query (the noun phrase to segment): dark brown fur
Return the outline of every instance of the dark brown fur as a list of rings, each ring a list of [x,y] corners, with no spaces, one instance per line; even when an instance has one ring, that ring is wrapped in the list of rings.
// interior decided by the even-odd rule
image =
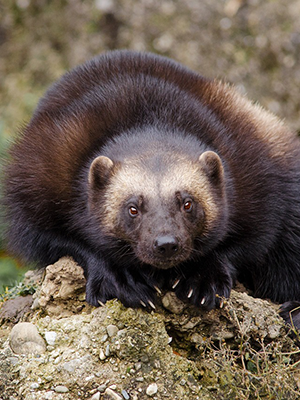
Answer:
[[[9,247],[15,253],[43,265],[53,262],[63,255],[71,255],[83,266],[87,280],[87,300],[94,305],[117,296],[125,305],[132,306],[155,302],[155,287],[173,288],[179,297],[194,304],[210,308],[219,304],[216,295],[227,296],[237,275],[258,295],[279,302],[300,300],[300,147],[298,139],[274,116],[249,102],[228,85],[206,79],[170,60],[150,54],[121,51],[102,55],[68,73],[49,90],[39,104],[30,122],[11,150],[11,159],[5,171],[5,199],[7,214]],[[184,209],[190,199],[193,210]],[[134,211],[131,207],[136,209],[137,215],[128,216],[128,212]]]

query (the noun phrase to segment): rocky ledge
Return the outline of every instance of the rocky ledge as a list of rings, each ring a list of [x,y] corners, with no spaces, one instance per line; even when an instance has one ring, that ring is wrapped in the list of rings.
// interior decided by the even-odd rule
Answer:
[[[300,375],[298,371],[299,349],[296,345],[297,338],[291,337],[278,314],[278,306],[264,300],[254,298],[242,291],[233,291],[230,300],[226,301],[222,309],[205,312],[187,306],[179,301],[172,292],[164,294],[161,306],[151,312],[126,308],[117,300],[110,301],[103,307],[95,308],[86,304],[84,295],[85,283],[81,268],[69,258],[63,258],[55,264],[47,267],[45,274],[30,271],[26,277],[26,286],[38,287],[33,296],[9,298],[0,303],[0,400],[35,400],[104,399],[108,400],[167,399],[182,400],[205,399],[298,399],[300,395],[299,389]]]

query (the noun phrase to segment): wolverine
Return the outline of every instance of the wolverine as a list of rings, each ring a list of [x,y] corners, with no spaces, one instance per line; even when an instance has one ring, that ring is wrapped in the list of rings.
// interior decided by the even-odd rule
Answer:
[[[7,246],[17,256],[42,266],[55,262],[64,255],[72,256],[84,270],[86,281],[86,300],[96,306],[116,297],[127,307],[155,307],[158,291],[171,289],[185,302],[208,309],[220,306],[223,297],[228,298],[235,281],[239,279],[257,296],[283,304],[282,315],[288,320],[290,310],[300,304],[300,144],[298,138],[279,119],[248,100],[228,84],[206,78],[167,58],[152,54],[127,51],[112,51],[99,56],[67,73],[51,87],[40,101],[29,123],[11,147],[4,173],[4,202],[7,226]],[[296,325],[300,326],[300,312],[295,312]]]

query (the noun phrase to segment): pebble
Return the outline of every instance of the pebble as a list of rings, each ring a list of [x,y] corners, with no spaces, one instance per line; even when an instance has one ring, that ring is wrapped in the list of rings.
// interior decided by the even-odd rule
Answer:
[[[35,382],[30,385],[30,389],[34,390],[39,388],[40,384],[39,386],[39,383]]]
[[[146,355],[142,355],[140,361],[141,359],[141,362],[145,363],[149,362],[149,357]]]
[[[60,363],[62,359],[62,357],[60,356],[56,358],[53,362],[54,365],[56,365]]]
[[[53,353],[51,355],[53,359],[58,357],[61,353],[59,350],[55,350],[57,351],[53,351]]]
[[[79,367],[82,363],[80,359],[74,359],[64,363],[62,367],[63,367],[64,370],[70,373],[74,373],[77,368],[79,368]]]
[[[55,395],[54,391],[49,391],[43,394],[44,398],[44,400],[52,400],[53,398],[54,393]]]
[[[15,325],[12,329],[9,336],[9,342],[10,346],[14,353],[19,354],[40,354],[46,352],[46,345],[44,339],[40,335],[35,325],[31,323],[27,322],[22,322]]]
[[[135,362],[135,370],[138,371],[142,368],[142,366],[141,362],[137,362],[136,364]]]
[[[157,393],[158,389],[157,385],[158,384],[154,383],[152,384],[151,384],[147,387],[146,392],[147,395],[151,397],[152,396]]]
[[[48,345],[53,346],[54,346],[56,340],[57,334],[57,333],[53,331],[48,331],[50,332],[45,332],[45,339]]]
[[[176,297],[175,293],[171,292],[167,292],[163,298],[162,299],[162,303],[164,307],[165,308],[171,312],[178,315],[182,313],[186,307],[187,307],[185,303],[184,303]]]
[[[113,389],[108,388],[106,389],[104,394],[106,395],[109,400],[123,400],[122,397],[112,390]]]
[[[108,335],[105,334],[100,340],[100,342],[104,343],[108,338]]]
[[[66,393],[70,390],[65,386],[61,385],[59,385],[54,388],[54,389],[56,393]]]
[[[102,361],[106,359],[106,356],[103,350],[104,349],[100,349],[99,356],[100,360],[102,360]]]
[[[116,335],[119,329],[118,328],[116,325],[108,325],[107,328],[107,332],[110,338],[111,337],[112,337]]]
[[[18,357],[8,357],[6,360],[8,364],[9,364],[13,366],[14,366],[18,363],[19,359]]]
[[[116,390],[117,386],[114,384],[112,385],[111,386],[110,384],[109,389],[114,390]]]
[[[268,331],[269,335],[268,335],[271,339],[275,339],[276,338],[280,335],[281,326],[279,325],[272,325],[268,327]]]
[[[106,390],[106,386],[108,385],[105,384],[103,384],[99,386],[98,389],[99,392],[102,393]]]
[[[90,399],[91,400],[99,400],[100,398],[100,392],[96,392]]]
[[[129,400],[130,398],[130,397],[126,390],[122,390],[122,392],[121,393],[125,400]]]

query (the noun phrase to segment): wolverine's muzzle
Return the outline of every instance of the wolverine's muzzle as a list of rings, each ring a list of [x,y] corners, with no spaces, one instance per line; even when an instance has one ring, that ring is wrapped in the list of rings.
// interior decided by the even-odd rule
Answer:
[[[153,248],[154,254],[158,257],[162,259],[171,259],[178,252],[179,248],[179,243],[176,237],[170,235],[167,236],[161,236],[157,237],[154,243]]]

